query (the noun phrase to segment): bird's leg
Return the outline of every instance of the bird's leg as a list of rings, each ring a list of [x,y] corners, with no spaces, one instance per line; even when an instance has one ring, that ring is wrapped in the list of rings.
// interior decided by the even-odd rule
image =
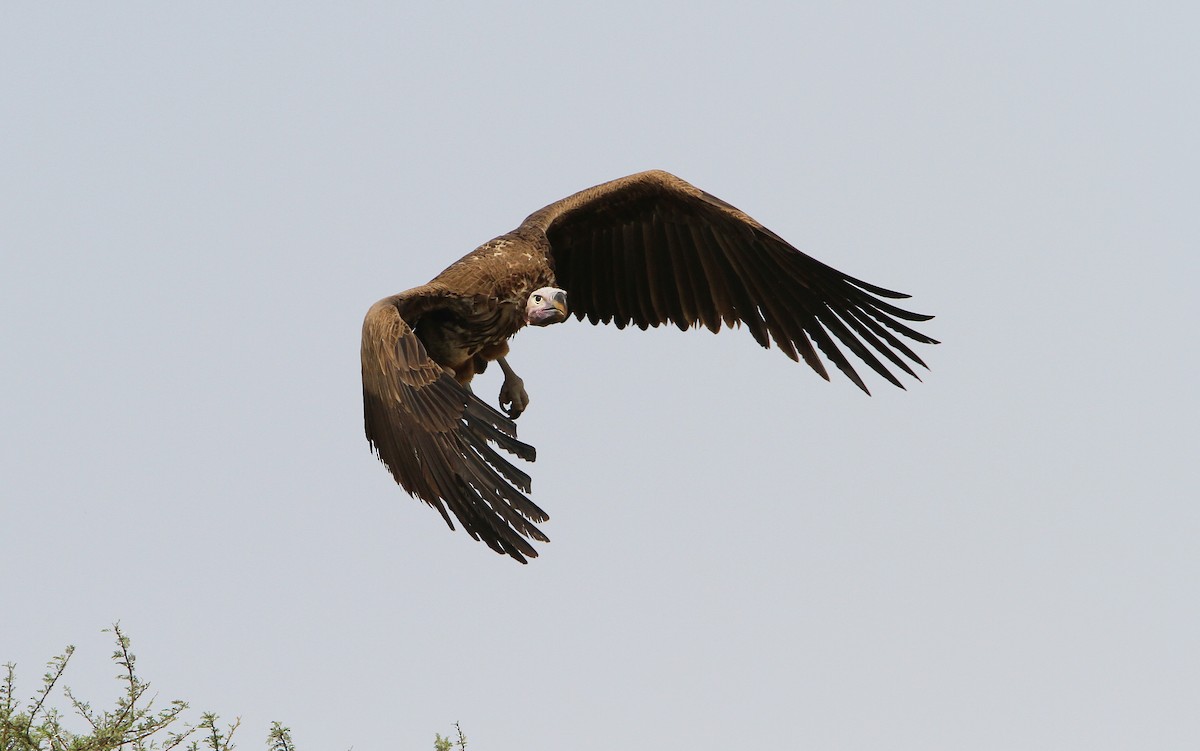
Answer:
[[[515,418],[519,416],[529,404],[529,398],[523,384],[523,380],[516,375],[504,357],[495,359],[504,373],[504,380],[499,397],[500,405],[510,417]],[[506,408],[505,404],[512,405]]]

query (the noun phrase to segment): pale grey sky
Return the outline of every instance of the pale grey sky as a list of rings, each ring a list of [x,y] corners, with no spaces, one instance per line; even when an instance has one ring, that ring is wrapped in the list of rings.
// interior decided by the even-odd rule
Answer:
[[[0,661],[15,661],[26,692],[64,644],[79,645],[71,682],[85,697],[113,695],[106,625],[120,618],[159,696],[243,719],[243,748],[256,748],[273,718],[291,725],[301,749],[425,748],[457,719],[480,751],[781,748],[929,750],[1195,748],[1200,741],[1200,535],[1195,334],[1200,154],[1199,13],[1187,3],[662,4],[277,4],[7,3],[0,7],[0,346],[3,350],[0,465],[6,611],[0,619]],[[538,447],[533,498],[551,514],[541,559],[522,567],[474,542],[395,486],[362,437],[358,355],[360,318],[375,299],[416,285],[543,205],[584,187],[645,168],[665,168],[738,206],[810,254],[864,280],[909,292],[943,345],[920,350],[933,370],[904,393],[873,377],[872,399],[755,345],[746,332],[615,331],[574,322],[518,335],[511,360],[533,396],[520,436]],[[493,399],[500,380],[490,371],[476,389]]]

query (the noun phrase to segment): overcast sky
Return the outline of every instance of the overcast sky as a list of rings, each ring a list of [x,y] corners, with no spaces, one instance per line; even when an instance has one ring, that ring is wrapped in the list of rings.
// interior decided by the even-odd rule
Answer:
[[[243,720],[242,748],[259,748],[271,719],[290,725],[301,750],[424,748],[459,720],[476,751],[663,749],[1168,749],[1200,746],[1200,504],[1195,283],[1200,225],[1200,18],[1191,3],[740,3],[717,7],[640,1],[584,4],[354,3],[5,3],[0,6],[0,503],[3,581],[0,662],[14,661],[26,695],[65,644],[79,645],[68,683],[100,705],[116,693],[105,627],[119,618],[159,696]],[[360,319],[374,300],[416,285],[545,204],[593,184],[647,168],[665,168],[739,207],[805,251],[858,278],[913,294],[912,309],[938,315],[921,329],[945,343],[919,350],[932,369],[904,392],[872,376],[870,399],[844,379],[829,383],[741,332],[621,331],[574,322],[517,335],[510,360],[533,398],[519,431],[538,450],[532,498],[550,513],[541,557],[526,567],[493,553],[399,490],[361,433]],[[489,370],[475,390],[494,401],[501,379]]]

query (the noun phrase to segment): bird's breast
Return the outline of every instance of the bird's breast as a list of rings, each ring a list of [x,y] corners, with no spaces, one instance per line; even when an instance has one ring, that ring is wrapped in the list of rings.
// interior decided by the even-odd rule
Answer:
[[[456,369],[482,351],[507,340],[524,325],[524,316],[519,307],[507,302],[484,307],[467,316],[428,317],[422,320],[416,331],[431,358],[442,365]]]

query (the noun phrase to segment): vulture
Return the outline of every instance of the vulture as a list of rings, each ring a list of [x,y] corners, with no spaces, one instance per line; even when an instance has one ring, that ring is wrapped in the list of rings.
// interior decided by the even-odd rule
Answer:
[[[906,342],[938,343],[905,323],[932,319],[887,301],[910,297],[851,277],[807,255],[735,207],[665,171],[646,171],[591,187],[536,211],[514,230],[481,245],[425,284],[376,302],[367,312],[362,329],[361,358],[366,438],[403,490],[437,509],[452,530],[455,517],[470,536],[520,563],[538,555],[531,541],[549,542],[537,525],[549,517],[528,495],[532,478],[506,458],[505,453],[533,462],[535,447],[518,440],[515,421],[530,402],[522,382],[507,361],[510,338],[526,325],[549,326],[569,318],[643,329],[672,323],[681,329],[743,326],[764,349],[773,344],[792,360],[802,360],[827,381],[830,375],[817,350],[864,392],[870,392],[842,347],[884,379],[903,389],[892,367],[920,380],[911,365],[928,367]],[[504,374],[498,410],[481,400],[470,388],[471,379],[495,361]]]

